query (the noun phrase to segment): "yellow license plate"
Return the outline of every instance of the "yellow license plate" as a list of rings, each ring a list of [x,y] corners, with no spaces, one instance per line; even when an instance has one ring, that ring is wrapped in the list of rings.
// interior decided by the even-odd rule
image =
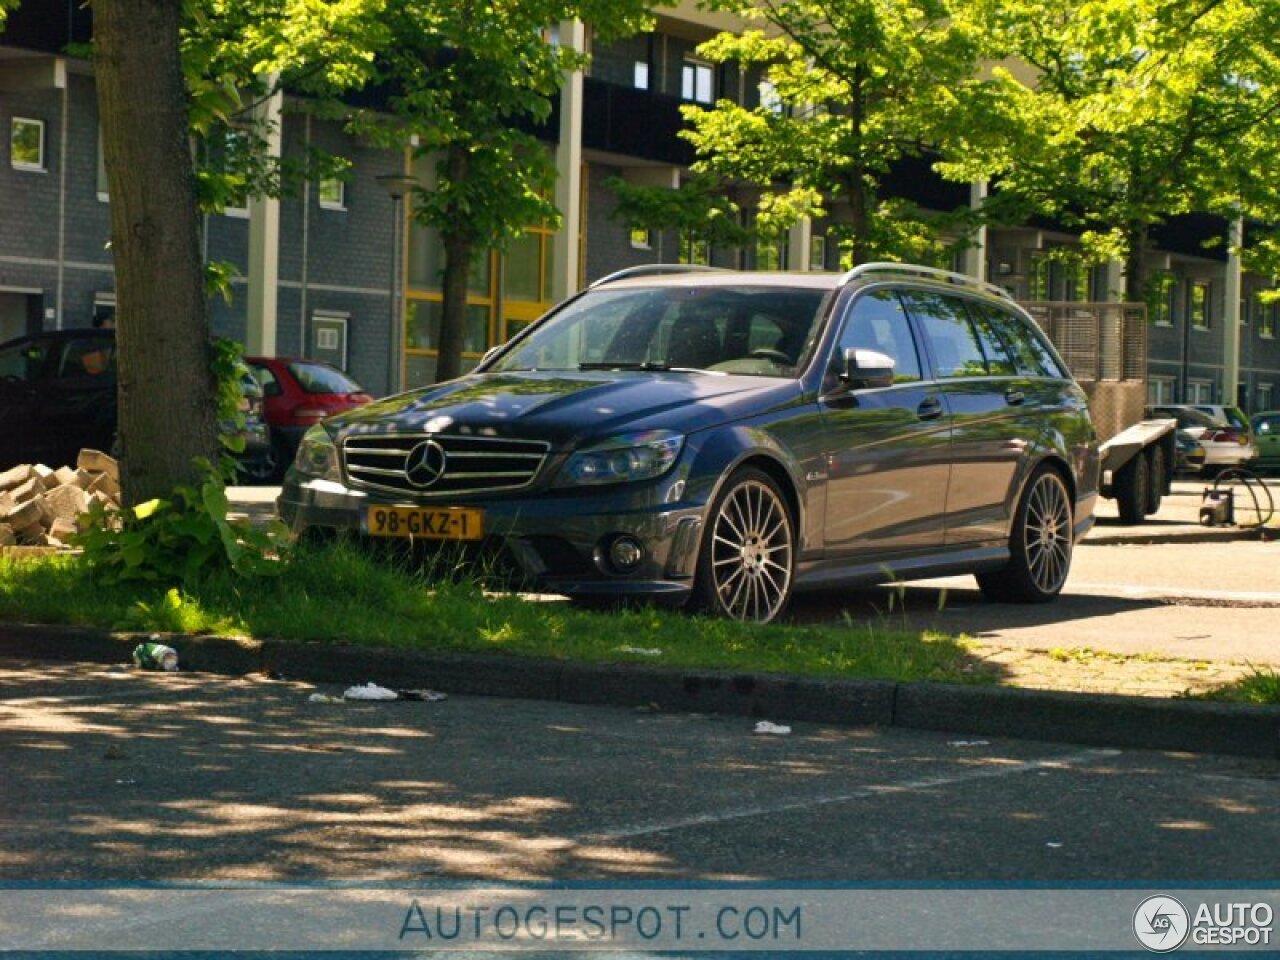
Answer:
[[[483,538],[483,510],[468,508],[428,508],[389,506],[368,506],[364,516],[364,530],[370,536],[421,539],[475,541]]]

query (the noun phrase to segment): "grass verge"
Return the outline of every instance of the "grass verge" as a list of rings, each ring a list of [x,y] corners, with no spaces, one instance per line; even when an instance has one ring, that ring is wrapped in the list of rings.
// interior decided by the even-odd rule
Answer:
[[[1238,680],[1206,692],[1191,695],[1196,699],[1225,702],[1270,705],[1280,705],[1280,673],[1270,670],[1261,670],[1254,667],[1254,671]]]
[[[508,595],[486,595],[475,584],[435,580],[418,571],[381,562],[354,548],[340,544],[298,552],[279,578],[247,579],[228,574],[206,576],[178,590],[140,586],[105,586],[95,582],[87,564],[77,557],[0,559],[0,620],[67,624],[131,630],[215,634],[430,650],[512,654],[591,662],[642,662],[684,667],[776,672],[825,677],[850,677],[978,683],[999,681],[1002,668],[985,661],[963,640],[935,633],[896,629],[891,621],[824,626],[758,626],[643,607],[597,614],[562,603],[532,602]]]

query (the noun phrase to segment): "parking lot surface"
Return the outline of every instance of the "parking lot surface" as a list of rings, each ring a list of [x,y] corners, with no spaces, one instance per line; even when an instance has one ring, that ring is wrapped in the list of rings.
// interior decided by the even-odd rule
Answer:
[[[798,723],[787,736],[752,735],[753,720],[460,696],[438,703],[312,703],[310,685],[252,677],[231,679],[202,674],[148,674],[121,668],[0,661],[0,878],[31,880],[362,879],[412,881],[431,878],[783,880],[1273,880],[1280,841],[1280,763],[1094,748],[891,730],[826,728]]]

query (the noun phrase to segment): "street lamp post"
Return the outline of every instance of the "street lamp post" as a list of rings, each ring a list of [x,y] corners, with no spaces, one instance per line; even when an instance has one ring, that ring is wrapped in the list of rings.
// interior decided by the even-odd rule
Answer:
[[[417,178],[404,174],[382,174],[375,178],[392,199],[393,209],[391,286],[390,340],[388,366],[388,394],[398,393],[402,389],[401,374],[401,353],[403,345],[403,331],[402,281],[400,274],[400,266],[403,258],[402,241],[402,227],[404,220],[403,204],[417,185]]]

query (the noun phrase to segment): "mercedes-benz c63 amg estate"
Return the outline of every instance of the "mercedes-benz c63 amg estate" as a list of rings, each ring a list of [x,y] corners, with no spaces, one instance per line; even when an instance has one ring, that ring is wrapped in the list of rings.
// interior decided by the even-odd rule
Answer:
[[[956,274],[899,264],[867,264],[840,275],[755,273],[658,266],[615,273],[557,307],[456,380],[398,395],[325,420],[305,434],[278,505],[294,529],[326,528],[376,538],[500,546],[538,586],[577,598],[626,597],[685,602],[732,618],[764,622],[778,617],[795,590],[968,572],[995,601],[1042,602],[1057,596],[1067,577],[1074,544],[1091,526],[1100,464],[1084,394],[1037,326],[1001,289]]]

